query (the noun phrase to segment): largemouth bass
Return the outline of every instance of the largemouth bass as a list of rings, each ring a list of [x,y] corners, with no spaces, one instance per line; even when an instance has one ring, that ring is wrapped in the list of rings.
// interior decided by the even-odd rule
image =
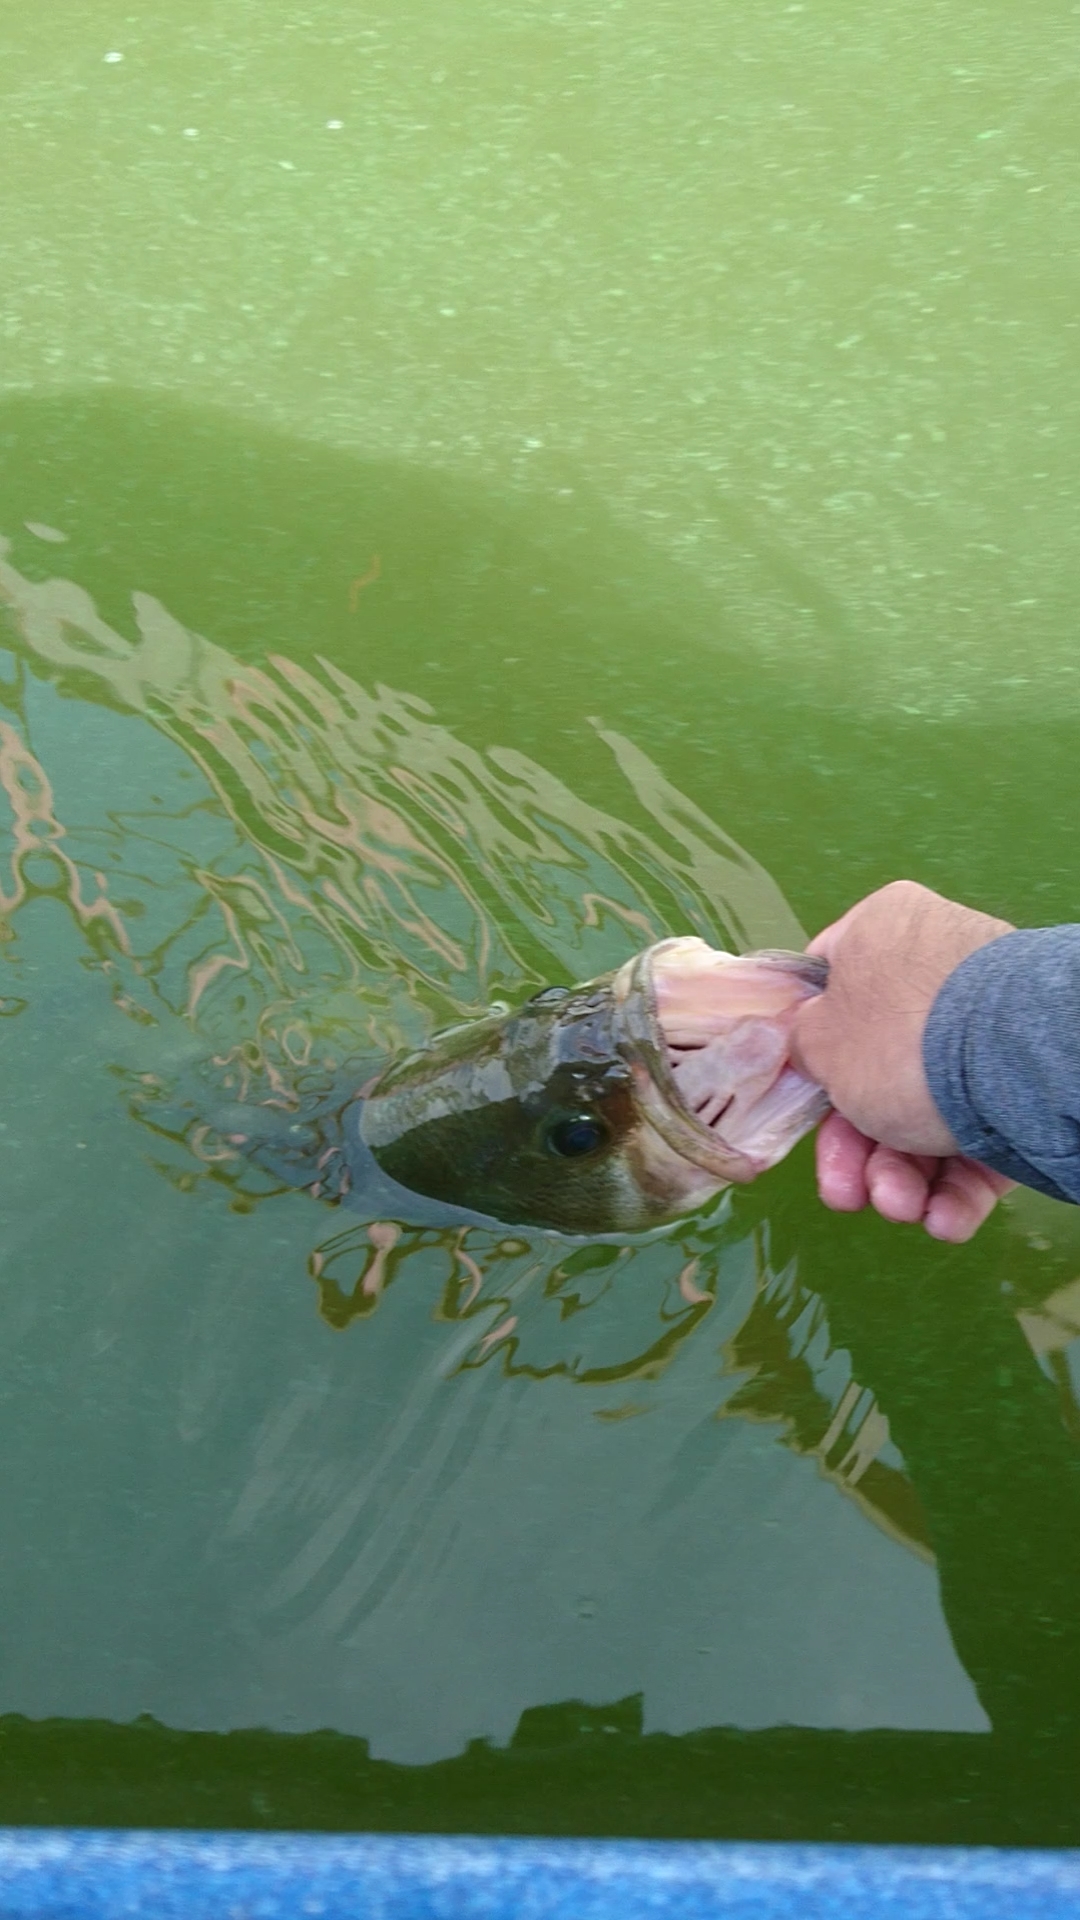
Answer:
[[[731,1182],[746,1182],[775,1163],[828,1111],[827,1095],[789,1062],[790,1028],[798,1006],[825,986],[826,962],[804,954],[774,950],[734,956],[693,936],[657,942],[617,970],[573,989],[547,988],[514,1012],[457,1026],[386,1071],[368,1086],[358,1132],[384,1171],[404,1188],[514,1224],[538,1225],[574,1234],[635,1233],[697,1210]]]

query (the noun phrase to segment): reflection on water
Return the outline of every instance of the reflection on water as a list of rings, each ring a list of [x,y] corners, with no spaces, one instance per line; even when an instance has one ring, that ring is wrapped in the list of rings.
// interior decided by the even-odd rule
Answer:
[[[1080,1516],[1075,1295],[1080,1233],[1015,1203],[960,1252],[815,1206],[804,1153],[711,1213],[651,1242],[585,1246],[491,1230],[343,1189],[340,1099],[386,1051],[536,982],[596,972],[666,929],[797,939],[776,891],[636,750],[755,850],[811,925],[899,871],[1033,925],[1076,913],[1075,437],[1062,426],[1075,362],[1076,255],[1059,241],[1077,187],[1070,9],[874,9],[591,6],[547,24],[536,8],[201,8],[150,2],[105,63],[96,11],[10,9],[5,394],[0,413],[0,529],[12,539],[0,799],[0,1085],[0,1766],[20,1776],[8,1817],[434,1825],[977,1840],[1075,1840],[1075,1753],[1046,1801],[1032,1757],[1048,1731],[1080,1727]],[[576,1750],[572,1704],[642,1701],[642,1735],[604,1707]],[[118,1748],[158,1792],[110,1800]],[[366,1795],[341,1790],[362,1736],[373,1744]],[[388,1759],[440,1759],[423,1794]],[[872,1775],[881,1816],[843,1825]],[[21,164],[27,125],[46,141],[44,165]]]

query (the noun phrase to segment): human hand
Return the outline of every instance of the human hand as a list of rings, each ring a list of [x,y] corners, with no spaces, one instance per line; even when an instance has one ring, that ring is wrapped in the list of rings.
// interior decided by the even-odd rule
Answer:
[[[934,1239],[956,1243],[970,1240],[992,1211],[1000,1197],[1017,1183],[961,1154],[939,1156],[918,1155],[887,1147],[862,1133],[836,1110],[820,1125],[815,1143],[818,1190],[822,1203],[836,1211],[860,1211],[869,1204],[885,1219],[899,1223],[920,1223]]]
[[[933,1237],[958,1242],[971,1238],[1012,1182],[962,1155],[932,1100],[922,1064],[922,1036],[930,1009],[943,982],[969,953],[1012,930],[1008,923],[950,901],[912,882],[896,882],[867,897],[810,943],[809,951],[829,959],[830,975],[825,992],[799,1010],[793,1031],[792,1064],[824,1086],[837,1111],[818,1129],[817,1181],[823,1203],[838,1210],[858,1211],[869,1203],[888,1220],[922,1223]]]

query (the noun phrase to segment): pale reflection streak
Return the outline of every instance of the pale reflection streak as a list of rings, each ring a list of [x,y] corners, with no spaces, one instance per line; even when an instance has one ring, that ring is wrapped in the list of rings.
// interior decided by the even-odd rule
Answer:
[[[68,904],[87,939],[108,935],[101,961],[121,1010],[148,1021],[171,1012],[199,1037],[213,1083],[192,1091],[157,1069],[129,1081],[130,1107],[162,1145],[161,1172],[186,1190],[206,1178],[227,1185],[240,1208],[292,1184],[334,1201],[345,1195],[327,1103],[345,1063],[415,1044],[432,1029],[554,980],[588,977],[667,931],[696,931],[732,946],[801,944],[802,933],[770,877],[675,788],[632,743],[598,726],[650,828],[647,832],[583,802],[548,771],[509,749],[477,753],[439,726],[426,703],[381,685],[371,694],[328,661],[313,670],[277,653],[262,668],[242,663],[183,626],[150,596],[134,594],[135,641],[110,628],[75,582],[32,583],[4,558],[0,550],[0,593],[11,610],[19,654],[63,688],[145,717],[199,768],[217,803],[165,818],[116,813],[93,862],[65,848],[44,772],[11,724],[4,732],[6,787],[16,812],[9,922],[28,894],[20,877],[27,852],[45,847],[62,865]],[[571,1379],[593,1389],[634,1384],[637,1413],[717,1302],[731,1211],[724,1202],[714,1215],[644,1244],[580,1246],[553,1236],[370,1220],[325,1239],[309,1263],[324,1320],[339,1331],[371,1314],[407,1267],[435,1286],[436,1316],[454,1329],[441,1372],[464,1375],[495,1362],[507,1377]],[[765,1421],[897,1537],[925,1552],[925,1535],[904,1475],[876,1460],[888,1430],[869,1395],[850,1382],[838,1400],[815,1384],[831,1353],[819,1326],[809,1335],[796,1281],[776,1282],[761,1251],[758,1300],[720,1368],[742,1379],[720,1412]],[[311,1122],[298,1149],[254,1168],[247,1128],[212,1110],[232,1103]],[[105,870],[110,861],[134,919],[111,904]]]
[[[1076,1278],[1059,1287],[1036,1306],[1028,1306],[1018,1310],[1017,1318],[1033,1351],[1057,1389],[1063,1423],[1075,1437],[1080,1438],[1080,1347],[1076,1344],[1080,1339],[1080,1278]]]
[[[0,721],[0,783],[10,807],[8,868],[11,880],[10,892],[0,883],[0,915],[6,922],[31,894],[62,892],[80,928],[100,951],[99,931],[107,932],[106,944],[129,952],[128,935],[121,915],[107,896],[105,875],[99,873],[92,876],[98,892],[90,900],[84,896],[86,877],[64,846],[65,829],[56,817],[53,789],[43,767],[9,722]],[[25,862],[34,855],[46,855],[60,871],[54,887],[27,881]]]

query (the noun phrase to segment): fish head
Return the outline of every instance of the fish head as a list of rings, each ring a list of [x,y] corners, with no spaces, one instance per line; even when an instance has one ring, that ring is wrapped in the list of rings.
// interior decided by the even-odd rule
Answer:
[[[383,1170],[404,1188],[508,1222],[589,1236],[641,1232],[698,1210],[730,1182],[748,1180],[780,1158],[828,1110],[825,1094],[789,1064],[790,1028],[798,1005],[824,984],[824,963],[801,954],[730,955],[693,938],[658,942],[617,971],[574,988],[548,988],[511,1013],[491,1015],[450,1030],[388,1070],[369,1088],[360,1122],[361,1135]]]

